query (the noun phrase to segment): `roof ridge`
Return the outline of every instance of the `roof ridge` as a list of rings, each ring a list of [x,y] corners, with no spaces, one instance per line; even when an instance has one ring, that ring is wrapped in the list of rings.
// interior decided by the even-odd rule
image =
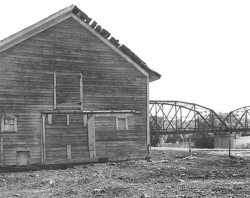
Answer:
[[[9,47],[8,44],[12,41],[19,40],[17,39],[21,36],[19,35],[25,35],[36,28],[40,27],[52,21],[58,19],[56,18],[66,16],[70,13],[73,13],[76,17],[87,25],[106,40],[112,45],[119,51],[121,52],[138,65],[143,69],[150,73],[154,75],[154,80],[158,79],[162,76],[160,74],[150,69],[145,62],[130,49],[125,45],[119,43],[119,40],[112,36],[110,32],[97,23],[96,21],[91,18],[74,4],[71,4],[71,5],[60,10],[53,14],[22,30],[17,32],[2,40],[0,40],[0,52],[2,51],[1,48],[5,48],[2,50],[4,50]],[[5,46],[6,48],[3,47]]]

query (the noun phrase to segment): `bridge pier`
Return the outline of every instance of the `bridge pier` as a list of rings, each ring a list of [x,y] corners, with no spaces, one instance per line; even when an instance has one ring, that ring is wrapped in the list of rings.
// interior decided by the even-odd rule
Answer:
[[[214,148],[229,148],[229,144],[231,144],[231,148],[234,148],[236,140],[235,134],[225,133],[218,133],[220,134],[216,134],[214,140]]]

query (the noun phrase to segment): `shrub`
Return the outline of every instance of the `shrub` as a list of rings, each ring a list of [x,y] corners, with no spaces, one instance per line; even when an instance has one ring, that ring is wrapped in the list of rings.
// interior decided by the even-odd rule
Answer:
[[[196,135],[191,139],[193,139],[194,145],[197,148],[214,148],[214,137],[213,135],[205,134],[198,134],[200,135]]]
[[[151,146],[154,146],[155,147],[156,145],[157,147],[160,142],[161,136],[159,135],[154,135],[156,134],[152,135],[151,133]]]

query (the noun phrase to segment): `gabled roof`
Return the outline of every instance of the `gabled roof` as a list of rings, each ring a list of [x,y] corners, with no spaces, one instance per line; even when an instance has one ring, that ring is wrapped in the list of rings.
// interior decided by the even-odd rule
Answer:
[[[160,74],[150,69],[145,62],[141,59],[131,50],[126,46],[124,44],[120,44],[118,40],[111,35],[110,32],[98,25],[96,21],[92,20],[88,15],[83,12],[75,5],[70,5],[72,6],[67,7],[44,19],[26,28],[0,41],[0,53],[33,36],[71,17],[75,18],[78,21],[87,29],[98,37],[109,46],[118,53],[131,63],[138,69],[145,74],[149,75],[149,80],[152,81],[159,79],[161,76]]]

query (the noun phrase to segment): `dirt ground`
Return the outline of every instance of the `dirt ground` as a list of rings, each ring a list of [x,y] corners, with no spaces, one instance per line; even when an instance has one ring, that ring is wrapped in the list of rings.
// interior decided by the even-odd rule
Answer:
[[[237,197],[250,197],[250,160],[241,158],[230,158],[226,156],[211,154],[205,151],[194,152],[192,156],[188,156],[187,151],[151,151],[152,161],[148,162],[143,160],[114,163],[106,163],[79,165],[63,170],[47,170],[11,173],[0,173],[0,197],[54,197],[58,198],[65,197],[135,197],[141,198],[152,197]]]

